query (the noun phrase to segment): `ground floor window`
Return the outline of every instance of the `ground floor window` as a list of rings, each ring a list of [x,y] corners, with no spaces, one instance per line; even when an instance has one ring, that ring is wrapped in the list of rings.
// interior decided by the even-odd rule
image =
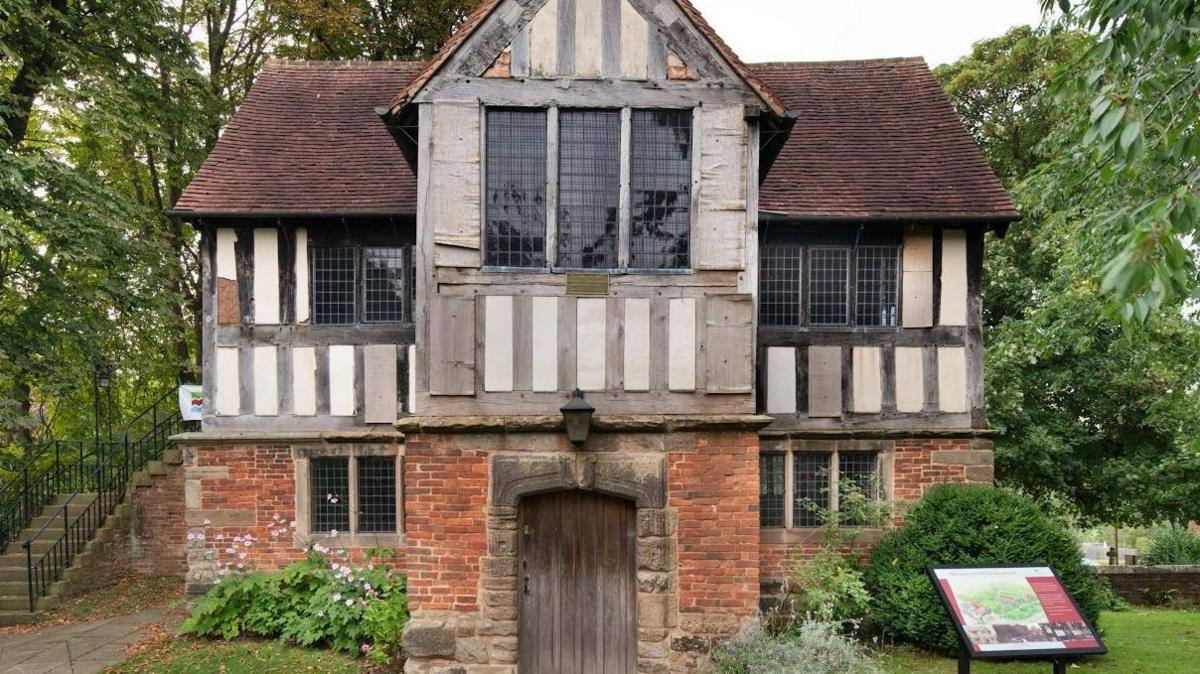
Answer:
[[[798,528],[823,526],[830,511],[838,513],[841,524],[869,525],[870,511],[883,495],[880,452],[871,450],[834,450],[830,451],[793,451],[764,453],[760,455],[760,525],[764,528]]]
[[[297,469],[297,533],[304,536],[317,535],[336,538],[339,545],[357,546],[356,538],[362,535],[402,534],[402,500],[401,495],[402,455],[394,448],[356,445],[352,447],[295,449]]]

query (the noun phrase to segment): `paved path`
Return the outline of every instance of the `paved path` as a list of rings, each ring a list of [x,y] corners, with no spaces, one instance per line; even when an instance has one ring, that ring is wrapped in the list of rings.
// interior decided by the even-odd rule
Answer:
[[[0,635],[0,674],[95,674],[126,659],[125,648],[143,637],[144,628],[162,618],[166,609],[154,608],[130,615],[91,622],[50,627],[36,632]]]

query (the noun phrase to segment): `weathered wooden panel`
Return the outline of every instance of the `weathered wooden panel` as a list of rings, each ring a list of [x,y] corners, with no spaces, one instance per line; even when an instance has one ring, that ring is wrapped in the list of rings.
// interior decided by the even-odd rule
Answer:
[[[328,372],[330,416],[354,416],[356,412],[356,402],[355,398],[356,386],[355,380],[356,374],[355,364],[356,360],[355,347],[351,345],[336,345],[328,347]]]
[[[530,25],[529,51],[530,69],[531,77],[552,78],[558,74],[557,56],[558,42],[558,0],[548,0],[545,5],[535,16]]]
[[[938,352],[938,397],[940,410],[949,413],[962,413],[968,411],[966,349],[954,347],[939,347]]]
[[[511,45],[511,73],[513,77],[524,78],[530,76],[530,25],[526,25],[519,30]]]
[[[532,301],[532,320],[528,329],[532,331],[532,389],[538,392],[552,392],[558,390],[559,349],[558,340],[558,297],[534,297]]]
[[[710,296],[705,302],[706,312],[704,340],[705,368],[704,387],[708,393],[731,394],[753,393],[753,352],[754,344],[753,323],[754,309],[753,298],[748,295]]]
[[[585,391],[604,391],[606,384],[606,333],[607,299],[581,298],[577,302],[577,354],[577,387]]]
[[[843,411],[842,362],[842,348],[834,346],[810,346],[808,353],[808,397],[809,403],[808,416],[813,417],[840,417]]]
[[[254,233],[254,266],[253,283],[255,324],[276,325],[280,323],[280,288],[278,231],[273,228],[255,228]]]
[[[480,267],[481,205],[481,148],[480,109],[477,103],[436,103],[432,105],[432,155],[430,163],[430,199],[426,205],[428,213],[427,221],[432,227],[435,246],[435,261],[439,266]]]
[[[968,267],[967,236],[964,230],[947,229],[943,231],[942,242],[939,324],[950,326],[966,326],[968,309],[968,282],[967,271]]]
[[[532,391],[533,353],[533,331],[532,298],[528,296],[514,296],[512,313],[513,319],[513,391]]]
[[[430,395],[475,395],[475,299],[471,297],[458,297],[436,296],[430,304],[430,334],[436,336],[429,344]]]
[[[216,414],[220,416],[236,416],[240,414],[241,401],[240,392],[241,383],[240,378],[239,349],[235,347],[217,347],[216,352],[216,377],[215,406]]]
[[[295,252],[294,267],[295,289],[295,321],[300,324],[307,323],[310,319],[310,285],[308,239],[306,228],[298,228],[295,232]]]
[[[624,334],[624,391],[650,391],[650,299],[625,299]]]
[[[771,347],[766,350],[766,413],[771,414],[793,414],[797,412],[797,366],[796,362],[797,350],[792,347]]]
[[[933,322],[933,230],[927,226],[909,226],[905,231],[902,265],[903,277],[902,326],[907,327],[931,327]]]
[[[514,387],[514,349],[513,296],[489,296],[482,299],[484,303],[484,391],[495,392],[503,392],[512,391]]]
[[[605,28],[604,21],[604,0],[575,0],[576,10],[575,33],[575,76],[587,78],[597,78],[603,73],[603,36]]]
[[[648,24],[638,11],[627,2],[621,0],[621,23],[620,30],[621,46],[621,75],[628,79],[646,79],[648,75],[648,57],[650,37]]]
[[[896,406],[897,411],[903,413],[917,413],[923,411],[925,396],[924,385],[923,348],[909,347],[895,347]]]
[[[293,413],[298,416],[312,416],[316,414],[317,389],[316,378],[316,350],[312,347],[293,347],[292,355]]]
[[[694,268],[737,270],[744,268],[745,231],[747,206],[746,199],[746,141],[747,129],[742,104],[698,108],[699,186],[693,229]]]
[[[625,337],[624,314],[624,306],[625,300],[620,298],[608,298],[606,304],[606,390],[613,391],[619,391],[624,389],[624,341]]]
[[[363,347],[364,371],[364,422],[374,424],[390,424],[396,421],[398,414],[398,361],[397,347],[393,345],[368,345]]]
[[[633,502],[588,492],[564,491],[524,498],[520,508],[518,559],[522,588],[518,605],[521,673],[526,674],[634,674],[637,670],[637,561],[636,514]]]
[[[575,41],[577,29],[576,24],[576,5],[578,0],[558,0],[558,74],[566,76],[574,75],[575,69]]]
[[[693,391],[696,387],[696,350],[697,346],[696,333],[696,300],[691,298],[669,300],[668,353],[668,386],[671,391]]]
[[[271,346],[254,346],[253,365],[254,391],[254,415],[259,416],[276,416],[279,412],[277,353],[277,347]]]
[[[406,412],[409,414],[417,414],[416,396],[418,363],[417,358],[418,351],[415,344],[408,346],[408,399],[406,402]]]
[[[853,354],[852,371],[852,395],[853,405],[852,410],[857,413],[880,413],[882,409],[882,350],[877,347],[857,347],[852,349]]]

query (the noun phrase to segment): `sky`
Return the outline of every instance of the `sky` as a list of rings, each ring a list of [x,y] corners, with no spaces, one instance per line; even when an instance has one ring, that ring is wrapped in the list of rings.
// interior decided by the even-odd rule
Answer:
[[[1040,23],[1040,0],[692,0],[705,17],[745,62],[863,59],[922,55],[933,66],[953,61],[969,53],[972,44],[981,39],[998,36],[1015,26]]]

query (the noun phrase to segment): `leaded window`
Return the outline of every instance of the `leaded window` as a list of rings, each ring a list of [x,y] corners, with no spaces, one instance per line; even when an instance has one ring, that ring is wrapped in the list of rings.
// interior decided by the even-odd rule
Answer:
[[[692,115],[690,110],[633,110],[631,126],[631,221],[629,266],[638,269],[687,269],[689,265],[692,185]]]
[[[894,246],[862,246],[856,249],[856,321],[857,325],[878,326],[898,326],[899,250]]]
[[[880,513],[878,503],[882,497],[882,479],[879,452],[870,450],[844,450],[822,451],[807,450],[760,454],[760,525],[765,528],[812,528],[824,526],[830,517],[847,526],[867,526],[878,524],[874,520]]]
[[[312,519],[311,528],[312,532],[329,532],[333,531],[348,532],[350,528],[350,510],[351,502],[348,458],[317,458],[310,461],[310,478],[311,512]]]
[[[311,316],[314,325],[345,325],[357,323],[409,323],[413,321],[413,306],[415,299],[415,275],[411,246],[367,247],[349,245],[333,246],[316,245],[311,248]]]
[[[774,326],[799,326],[801,322],[801,274],[803,250],[800,245],[773,245],[762,248],[760,262],[760,321],[763,325]]]
[[[836,326],[848,324],[849,259],[848,250],[844,248],[826,247],[815,247],[810,249],[807,280],[808,288],[809,324],[816,326]]]
[[[485,265],[507,267],[541,267],[546,265],[547,115],[546,110],[493,108],[487,111],[486,150]]]
[[[620,206],[620,155],[621,113],[616,110],[562,110],[560,114],[558,224],[558,266],[566,268],[610,269],[618,267],[618,230]]]
[[[396,461],[394,457],[383,456],[381,457],[359,457],[357,466],[358,490],[357,494],[358,508],[358,528],[360,532],[367,533],[392,532],[396,531]]]
[[[323,534],[373,534],[398,532],[398,488],[397,484],[398,458],[393,455],[368,455],[314,457],[309,460],[308,486],[310,494],[310,504],[309,532]]]
[[[768,528],[784,527],[785,519],[786,479],[785,469],[786,455],[765,453],[760,455],[760,526]]]

